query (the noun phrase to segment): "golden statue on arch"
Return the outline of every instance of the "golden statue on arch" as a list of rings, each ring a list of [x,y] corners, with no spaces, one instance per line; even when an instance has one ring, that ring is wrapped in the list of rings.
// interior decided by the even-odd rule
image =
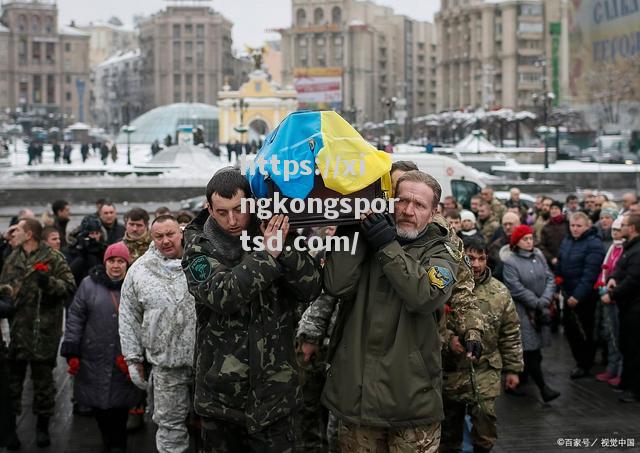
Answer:
[[[253,60],[254,64],[254,70],[262,70],[264,56],[267,52],[267,46],[256,47],[256,48],[245,45],[245,50]]]

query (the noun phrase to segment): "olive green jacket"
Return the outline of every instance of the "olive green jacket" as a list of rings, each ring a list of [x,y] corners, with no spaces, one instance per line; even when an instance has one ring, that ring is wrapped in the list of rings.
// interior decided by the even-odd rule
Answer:
[[[344,301],[331,342],[328,374],[322,397],[323,404],[345,421],[360,425],[380,427],[414,427],[439,422],[443,417],[441,389],[441,346],[438,325],[439,313],[450,296],[459,263],[447,249],[446,230],[432,223],[421,237],[403,245],[394,240],[375,253],[360,236],[355,253],[337,252],[330,254],[324,269],[325,286],[328,293]]]
[[[15,305],[15,312],[9,320],[11,341],[9,347],[9,357],[18,360],[31,360],[55,363],[62,331],[62,320],[64,303],[74,292],[76,288],[73,275],[63,255],[42,242],[36,250],[27,255],[21,247],[16,248],[7,259],[0,275],[0,285],[11,285],[13,294],[12,300]],[[37,282],[37,273],[33,268],[38,262],[47,266],[49,279],[46,288],[40,288]]]

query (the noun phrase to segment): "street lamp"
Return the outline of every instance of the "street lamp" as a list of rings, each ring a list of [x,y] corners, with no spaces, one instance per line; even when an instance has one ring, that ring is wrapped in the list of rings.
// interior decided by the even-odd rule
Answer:
[[[544,128],[541,127],[537,129],[544,131],[544,168],[549,169],[548,146],[547,139],[549,130],[548,121],[548,113],[549,101],[553,101],[555,94],[547,91],[547,77],[546,72],[547,62],[544,58],[535,62],[534,66],[542,68],[542,76],[543,88],[542,93],[534,93],[532,96],[534,104],[542,103]]]
[[[136,128],[127,124],[127,125],[123,126],[122,131],[123,132],[128,135],[127,136],[127,165],[131,165],[131,157],[130,138],[131,134],[135,132]]]
[[[241,134],[241,141],[243,141],[243,134],[248,131],[248,128],[244,126],[244,115],[250,104],[243,99],[245,98],[241,98],[233,102],[234,109],[239,109],[240,119],[240,124],[234,128],[235,131]]]

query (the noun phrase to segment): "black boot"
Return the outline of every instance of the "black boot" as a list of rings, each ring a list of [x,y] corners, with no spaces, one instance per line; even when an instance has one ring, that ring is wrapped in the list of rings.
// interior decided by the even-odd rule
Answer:
[[[561,393],[545,385],[541,390],[541,394],[542,398],[545,403],[549,402],[559,397]]]
[[[6,448],[11,451],[16,451],[21,449],[21,443],[17,435],[16,426],[16,414],[10,416],[9,420],[8,435],[6,439]]]
[[[39,447],[46,447],[50,445],[49,426],[49,417],[47,416],[38,415],[37,419],[36,432],[36,445]]]

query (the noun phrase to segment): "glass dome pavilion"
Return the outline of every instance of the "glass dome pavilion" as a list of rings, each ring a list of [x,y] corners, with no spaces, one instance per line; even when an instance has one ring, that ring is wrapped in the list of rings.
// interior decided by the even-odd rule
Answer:
[[[176,133],[179,126],[186,125],[196,127],[200,125],[204,128],[205,143],[218,142],[218,107],[200,103],[175,103],[154,108],[141,115],[131,122],[131,127],[135,127],[135,132],[131,133],[131,143],[150,144],[157,139],[161,144],[167,135],[171,135],[175,143]],[[127,137],[124,132],[120,132],[116,140],[118,144],[127,143]]]

